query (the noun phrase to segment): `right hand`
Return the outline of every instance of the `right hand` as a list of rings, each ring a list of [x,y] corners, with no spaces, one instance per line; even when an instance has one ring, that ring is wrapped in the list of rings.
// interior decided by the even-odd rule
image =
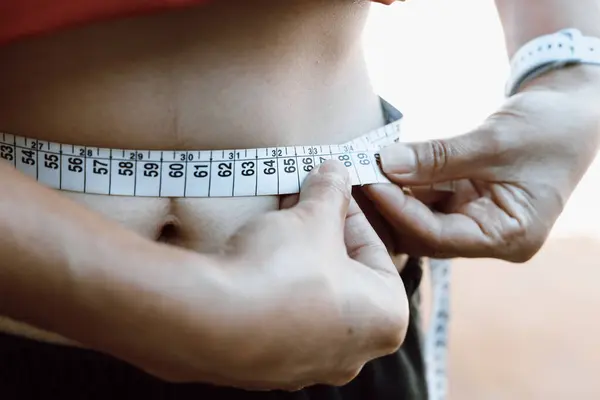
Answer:
[[[257,358],[251,358],[251,364],[236,364],[235,377],[244,386],[293,389],[315,384],[343,385],[355,377],[366,362],[396,351],[403,341],[408,323],[408,302],[402,281],[386,248],[352,197],[350,180],[346,169],[340,162],[325,162],[306,178],[299,196],[288,197],[281,204],[287,209],[263,215],[241,229],[231,240],[228,255],[234,259],[235,269],[242,286],[241,291],[261,311],[257,320],[249,321],[249,330],[259,333],[248,346],[260,346]]]
[[[189,283],[161,296],[167,298],[169,306],[163,306],[154,319],[155,329],[147,329],[144,348],[152,354],[134,364],[163,379],[178,382],[206,382],[219,385],[261,390],[293,390],[316,384],[342,385],[353,379],[366,362],[396,351],[404,340],[408,321],[408,302],[402,281],[385,247],[351,196],[351,187],[345,167],[336,162],[328,162],[307,177],[296,205],[288,204],[289,208],[261,215],[238,231],[231,239],[224,253],[217,257],[218,268],[223,274],[227,290],[218,294],[213,308],[206,313],[198,299],[215,293],[202,293],[202,283],[190,277]]]

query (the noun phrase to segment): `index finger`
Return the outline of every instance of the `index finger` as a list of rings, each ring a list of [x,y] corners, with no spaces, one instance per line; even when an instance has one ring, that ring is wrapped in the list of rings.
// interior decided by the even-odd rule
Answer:
[[[477,222],[466,215],[458,213],[446,214],[434,211],[417,199],[404,194],[401,188],[393,184],[370,185],[366,190],[369,197],[375,202],[380,213],[397,229],[403,234],[417,238],[428,248],[432,250],[431,257],[441,253],[446,256],[469,257],[489,257],[491,252],[495,252],[494,243]]]
[[[353,198],[350,203],[346,221],[344,235],[347,251],[349,256],[356,261],[370,268],[386,274],[398,275],[396,267],[392,260],[386,247],[355,200]]]

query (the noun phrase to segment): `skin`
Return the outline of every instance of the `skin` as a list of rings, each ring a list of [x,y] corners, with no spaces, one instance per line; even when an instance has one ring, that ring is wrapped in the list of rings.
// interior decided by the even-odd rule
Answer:
[[[399,144],[386,148],[381,155],[383,169],[396,185],[374,185],[367,188],[368,195],[395,230],[398,250],[413,254],[440,258],[457,257],[491,257],[516,262],[525,262],[535,255],[543,244],[568,199],[596,155],[599,141],[600,110],[597,106],[600,95],[600,69],[596,66],[575,66],[548,73],[522,86],[517,94],[507,99],[504,105],[476,129],[454,138],[405,145]],[[496,0],[504,31],[508,51],[510,56],[522,45],[535,37],[569,27],[579,28],[585,35],[600,37],[600,5],[594,0],[571,2],[567,0],[535,0],[524,2],[513,0]],[[454,182],[455,191],[451,194],[418,188],[411,197],[404,194],[400,186],[428,186],[443,182]]]
[[[0,212],[6,217],[17,199],[27,218],[2,218],[11,235],[4,235],[0,243],[0,251],[13,254],[10,264],[3,263],[0,272],[0,312],[18,320],[28,322],[79,341],[83,345],[113,355],[163,379],[173,382],[203,382],[254,389],[295,389],[318,383],[341,385],[355,377],[365,362],[397,350],[406,332],[408,305],[402,282],[384,246],[355,202],[351,202],[351,189],[347,172],[338,162],[329,162],[307,177],[297,204],[293,198],[286,199],[286,209],[267,213],[250,221],[230,238],[219,255],[198,254],[173,246],[154,243],[21,176],[4,163],[0,163],[0,171],[12,189],[11,194],[0,194]],[[48,237],[39,225],[50,227],[59,223],[64,228]],[[325,218],[331,223],[315,231],[314,226]],[[41,244],[33,249],[25,244],[29,239]],[[43,196],[47,201],[39,203],[33,195]]]
[[[142,368],[173,381],[196,379],[247,387],[296,387],[312,382],[345,383],[355,375],[362,362],[399,347],[405,326],[405,304],[396,274],[369,284],[347,276],[348,250],[339,244],[346,235],[341,229],[314,235],[331,213],[313,212],[311,228],[300,229],[301,238],[280,236],[290,222],[272,221],[282,199],[129,199],[59,193],[52,194],[7,168],[0,171],[3,182],[12,182],[10,191],[2,191],[2,222],[11,234],[1,245],[4,314],[46,329],[42,331],[18,324],[15,332],[70,344],[69,338],[131,361]],[[342,0],[297,0],[283,3],[265,0],[252,3],[237,1],[197,9],[103,23],[12,44],[1,49],[0,86],[0,120],[3,130],[41,139],[108,147],[198,149],[342,142],[383,124],[376,96],[370,87],[360,48],[360,35],[367,3]],[[534,254],[594,155],[597,142],[596,94],[597,70],[579,67],[552,73],[530,84],[476,131],[451,140],[409,145],[408,155],[399,144],[382,154],[383,168],[397,184],[426,184],[432,181],[468,180],[455,196],[432,213],[424,197],[407,197],[394,185],[374,186],[367,192],[380,213],[396,228],[396,246],[416,255],[494,257],[522,261]],[[315,328],[292,331],[280,329],[266,343],[292,343],[302,337],[310,345],[310,334],[330,332],[331,352],[317,345],[310,361],[277,345],[267,354],[247,356],[259,379],[249,381],[248,369],[236,369],[231,359],[218,364],[216,355],[191,338],[181,338],[181,346],[168,353],[159,346],[161,330],[136,343],[129,335],[116,338],[108,332],[124,332],[176,322],[218,342],[237,318],[221,320],[214,315],[235,315],[242,307],[250,307],[249,320],[272,323],[283,315],[304,319],[297,326]],[[597,5],[592,1],[541,0],[524,2],[497,0],[510,52],[534,36],[572,25],[597,36]],[[274,309],[269,293],[286,305],[302,302],[287,291],[271,292],[273,278],[314,283],[306,292],[321,294],[317,303],[330,313],[285,313]],[[317,276],[319,259],[309,258],[296,269],[285,265],[276,252],[259,252],[258,248],[272,249],[279,239],[285,252],[302,255],[295,243],[306,243],[302,248],[334,249],[334,273],[316,280],[304,275],[307,264]],[[350,316],[368,315],[380,306],[385,313],[349,341],[338,341],[349,317],[335,312],[345,299],[368,299],[365,310]],[[184,294],[168,291],[192,281],[207,286],[205,293],[247,300],[247,293],[266,293],[250,305],[241,301],[226,312],[202,302],[188,312],[195,290]],[[384,225],[366,204],[363,208],[381,236],[386,238]],[[29,253],[31,239],[56,258]],[[338,358],[349,348],[361,349],[370,344],[351,361]],[[34,297],[33,289],[40,289],[39,276],[51,284]],[[404,168],[411,156],[422,161],[417,168]],[[242,354],[250,347],[242,339],[235,348]],[[543,146],[551,156],[543,160],[535,156]],[[114,287],[136,287],[136,297]],[[265,239],[252,242],[250,233],[265,233]],[[174,234],[164,235],[164,225],[174,224]],[[44,228],[63,225],[60,235]],[[98,243],[115,254],[97,253]],[[339,203],[338,215],[346,214],[344,202]],[[120,307],[105,309],[108,299]],[[181,274],[172,274],[176,266],[184,266]],[[199,354],[193,361],[181,354]],[[260,268],[247,267],[252,258]],[[147,310],[161,310],[150,318]],[[348,287],[333,289],[331,282]],[[450,166],[442,172],[434,165]],[[380,290],[389,301],[380,301]],[[252,339],[266,340],[257,333]]]
[[[144,370],[171,381],[201,381],[248,388],[296,388],[316,383],[342,384],[353,378],[365,362],[398,349],[404,337],[408,315],[406,293],[386,249],[356,205],[348,209],[350,194],[347,179],[335,170],[306,188],[298,206],[283,210],[295,201],[274,197],[222,199],[147,199],[77,194],[47,190],[6,165],[0,165],[0,182],[10,189],[0,191],[0,231],[0,262],[0,330],[55,343],[94,348],[130,362]],[[11,43],[0,48],[0,92],[0,125],[3,131],[56,142],[117,148],[158,149],[227,149],[282,145],[344,142],[384,124],[379,99],[371,89],[361,49],[360,35],[370,3],[341,0],[245,1],[240,0],[140,17],[112,20]]]

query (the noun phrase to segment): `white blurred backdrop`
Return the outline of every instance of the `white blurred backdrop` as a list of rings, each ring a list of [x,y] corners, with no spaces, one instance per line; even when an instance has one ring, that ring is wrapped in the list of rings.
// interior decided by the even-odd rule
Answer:
[[[458,260],[454,263],[451,334],[451,399],[456,400],[516,399],[548,400],[600,399],[600,382],[596,371],[600,370],[600,295],[598,288],[600,279],[600,191],[595,188],[600,182],[600,164],[595,162],[570,201],[545,247],[532,261],[524,265],[514,265],[494,260]],[[388,7],[374,5],[364,38],[367,50],[367,59],[376,90],[405,113],[404,140],[421,140],[460,134],[476,126],[503,101],[503,87],[508,68],[501,27],[492,0],[410,0]]]

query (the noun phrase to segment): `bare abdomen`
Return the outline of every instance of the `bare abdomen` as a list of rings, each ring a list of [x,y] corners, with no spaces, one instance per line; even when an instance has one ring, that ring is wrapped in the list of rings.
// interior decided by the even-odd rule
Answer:
[[[193,150],[226,149],[290,145],[341,143],[374,129],[383,123],[379,103],[370,86],[360,46],[360,36],[367,10],[365,3],[342,0],[306,0],[249,2],[240,0],[211,6],[125,20],[107,22],[12,44],[0,50],[0,131],[62,143],[125,149]],[[199,252],[216,252],[239,227],[252,217],[279,207],[279,197],[198,199],[137,198],[81,194],[62,192],[68,197],[152,240],[159,240]],[[63,339],[0,318],[0,330],[56,341]]]

